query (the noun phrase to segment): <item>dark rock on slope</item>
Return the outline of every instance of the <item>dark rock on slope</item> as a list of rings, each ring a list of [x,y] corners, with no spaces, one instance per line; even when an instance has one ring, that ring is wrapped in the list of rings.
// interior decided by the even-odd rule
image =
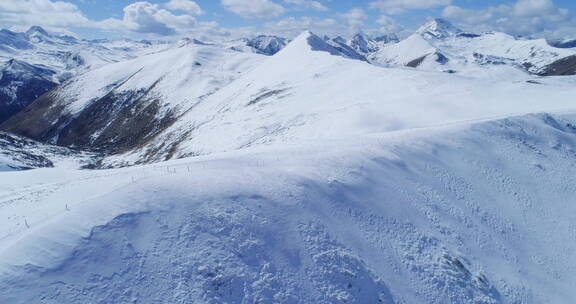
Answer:
[[[48,69],[12,59],[0,67],[0,123],[4,122],[13,115],[21,110],[31,103],[43,94],[54,88],[58,84],[52,81],[52,76],[56,73]]]
[[[576,55],[566,57],[556,61],[551,64],[544,67],[538,74],[540,76],[561,76],[576,75]]]
[[[25,109],[0,125],[0,130],[28,137],[38,141],[47,142],[63,146],[81,148],[108,153],[118,153],[134,148],[143,143],[174,122],[176,118],[169,113],[158,120],[156,115],[160,109],[158,101],[148,94],[153,86],[146,90],[117,92],[113,89],[101,98],[94,100],[86,109],[75,115],[68,114],[65,110],[65,106],[60,102],[59,91],[66,91],[66,84],[53,91],[43,95]]]

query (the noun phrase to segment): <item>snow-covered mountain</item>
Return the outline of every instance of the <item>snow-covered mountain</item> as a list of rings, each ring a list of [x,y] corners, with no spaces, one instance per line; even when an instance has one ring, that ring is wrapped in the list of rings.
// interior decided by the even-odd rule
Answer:
[[[230,49],[242,52],[251,52],[270,56],[275,54],[285,47],[289,42],[289,40],[281,37],[275,36],[262,35],[252,38],[244,38],[224,43],[224,46]]]
[[[361,32],[354,34],[354,36],[346,43],[357,52],[365,57],[380,50],[386,45],[399,42],[399,40],[394,34],[379,36],[375,38],[370,38]]]
[[[242,149],[249,146],[332,138],[348,134],[389,131],[408,128],[430,126],[438,123],[534,112],[550,108],[570,108],[571,81],[535,80],[525,73],[506,74],[506,83],[499,77],[489,77],[479,80],[465,76],[442,73],[422,73],[400,69],[387,69],[367,63],[361,56],[348,54],[349,48],[339,48],[334,40],[326,40],[308,32],[298,37],[279,53],[271,57],[227,50],[217,45],[185,44],[178,48],[107,66],[84,74],[44,96],[0,126],[2,130],[61,145],[94,149],[114,154],[103,161],[102,166],[115,166],[149,162]],[[385,117],[383,124],[374,124],[369,117]],[[424,45],[429,41],[419,36],[413,37]],[[415,113],[426,110],[426,118]],[[516,96],[510,101],[511,90]],[[476,111],[468,111],[467,107],[474,107]]]
[[[557,109],[570,108],[573,104],[570,96],[574,93],[573,80],[555,81],[538,80],[541,86],[536,86],[530,76],[523,74],[504,83],[500,78],[478,80],[453,74],[416,72],[402,69],[385,69],[348,56],[313,34],[304,32],[283,50],[198,104],[149,141],[133,151],[109,157],[103,161],[103,166],[116,166],[159,161],[172,158],[180,158],[242,149],[253,146],[282,144],[313,140],[326,140],[347,136],[429,126],[444,123],[542,111],[552,108]]]
[[[414,67],[426,70],[434,70],[465,73],[469,75],[486,74],[485,69],[496,70],[507,70],[502,73],[511,73],[511,68],[528,72],[535,75],[547,76],[560,75],[576,75],[576,50],[558,48],[551,46],[543,39],[522,39],[498,32],[490,32],[478,34],[464,32],[443,19],[435,19],[422,26],[416,33],[397,44],[390,45],[381,49],[369,57],[372,63],[388,66],[405,66]],[[493,70],[487,73],[498,73]]]
[[[0,124],[35,100],[43,94],[54,88],[57,84],[53,79],[55,72],[42,66],[33,65],[14,59],[12,59],[0,64]]]
[[[100,40],[83,40],[68,36],[50,34],[40,27],[34,26],[24,33],[17,33],[4,29],[0,30],[0,61],[6,61],[14,59],[34,65],[40,65],[55,72],[53,81],[59,83],[79,73],[111,63],[127,60],[145,54],[156,52],[167,48],[170,44],[162,42],[152,43],[148,41],[133,41],[128,39],[111,41],[106,39]]]
[[[167,48],[169,44],[157,42],[124,40],[114,41],[102,40],[94,41],[80,40],[70,36],[52,35],[39,26],[34,26],[24,33],[17,33],[4,29],[0,30],[0,122],[4,121],[42,95],[61,83],[74,76],[111,63],[123,61],[149,53],[153,53]]]
[[[526,74],[525,69],[548,66],[572,50],[540,45],[540,41],[518,39],[499,33],[469,34],[437,21],[411,37],[362,56],[345,38],[322,38],[306,31],[273,55],[231,48],[227,44],[185,39],[130,59],[87,70],[66,81],[0,125],[0,129],[38,139],[41,143],[0,132],[0,171],[0,201],[0,299],[8,303],[343,303],[570,303],[576,297],[575,258],[576,186],[576,76],[549,77]],[[53,146],[48,143],[90,150],[86,152]],[[16,172],[17,168],[51,167],[56,167]],[[520,67],[528,57],[533,66]],[[101,170],[77,170],[89,166]]]
[[[449,22],[443,19],[436,18],[428,22],[419,28],[416,33],[427,39],[443,39],[456,36],[459,34],[463,33],[463,31],[453,25]]]
[[[38,99],[24,111],[17,114],[3,124],[1,129],[35,139],[60,145],[88,148],[105,151],[123,151],[133,148],[154,137],[162,130],[176,121],[178,117],[196,107],[211,95],[261,62],[266,56],[230,51],[220,47],[206,44],[187,43],[165,51],[143,56],[89,71],[67,82]]]

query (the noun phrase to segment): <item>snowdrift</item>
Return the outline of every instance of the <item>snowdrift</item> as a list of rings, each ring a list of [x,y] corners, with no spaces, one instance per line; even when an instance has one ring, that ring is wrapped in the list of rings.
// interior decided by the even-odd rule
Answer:
[[[575,205],[576,115],[539,114],[497,120],[406,131],[274,148],[257,148],[140,167],[95,171],[38,170],[12,173],[1,188],[0,212],[10,218],[0,224],[0,298],[11,304],[41,301],[56,303],[337,303],[568,303],[575,298]]]

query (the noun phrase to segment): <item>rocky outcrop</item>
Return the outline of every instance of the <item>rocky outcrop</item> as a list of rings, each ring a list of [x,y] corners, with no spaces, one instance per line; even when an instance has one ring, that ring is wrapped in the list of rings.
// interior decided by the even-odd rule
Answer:
[[[168,113],[159,117],[160,106],[156,97],[148,94],[153,87],[146,90],[117,92],[113,90],[104,96],[94,101],[82,111],[74,115],[67,113],[58,93],[61,90],[66,90],[66,85],[56,90],[43,95],[24,110],[0,125],[0,130],[63,146],[83,148],[108,153],[122,152],[137,147],[175,121],[175,116]]]
[[[48,69],[12,59],[0,67],[0,123],[5,121],[31,103],[43,94],[54,88],[58,84],[52,81],[52,76],[56,73]]]
[[[576,75],[576,55],[566,57],[556,61],[548,65],[541,69],[541,71],[537,73],[540,76],[561,76]]]

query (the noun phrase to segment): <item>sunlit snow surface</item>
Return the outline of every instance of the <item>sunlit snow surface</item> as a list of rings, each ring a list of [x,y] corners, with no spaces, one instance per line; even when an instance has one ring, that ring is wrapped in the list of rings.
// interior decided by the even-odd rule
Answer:
[[[201,155],[196,157],[118,169],[100,170],[79,170],[61,167],[0,173],[0,303],[571,303],[576,296],[576,132],[574,77],[535,79],[514,73],[507,79],[458,76],[441,73],[382,68],[327,53],[326,45],[311,45],[306,33],[283,50],[206,99],[141,150],[104,160],[109,164],[137,163],[144,151],[162,143],[177,143],[176,156]],[[193,133],[181,133],[194,126]]]

